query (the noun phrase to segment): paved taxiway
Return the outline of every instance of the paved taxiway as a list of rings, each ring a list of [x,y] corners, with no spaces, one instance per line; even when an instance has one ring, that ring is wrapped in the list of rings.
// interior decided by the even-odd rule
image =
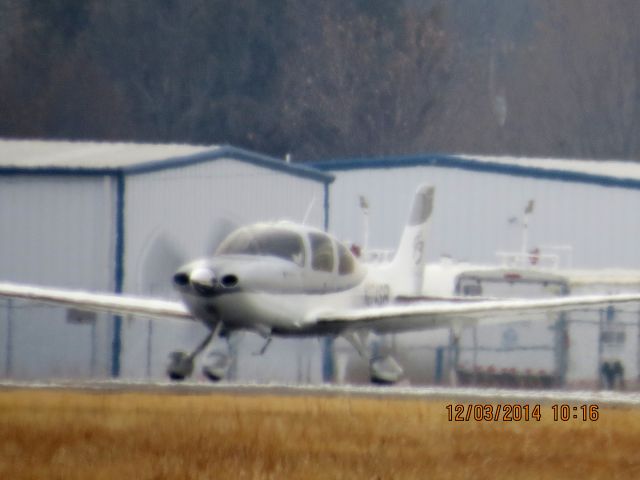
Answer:
[[[480,400],[495,402],[513,401],[511,402],[526,401],[576,403],[588,403],[606,405],[640,406],[640,392],[532,390],[475,388],[425,387],[399,386],[340,385],[325,384],[317,385],[231,383],[224,382],[216,384],[201,382],[185,382],[181,383],[126,380],[74,381],[63,380],[55,381],[20,381],[0,380],[0,389],[46,389],[114,392],[127,391],[151,391],[161,393],[182,394],[200,394],[231,393],[261,395],[294,395],[331,396],[335,395],[369,397],[444,399],[465,401]]]

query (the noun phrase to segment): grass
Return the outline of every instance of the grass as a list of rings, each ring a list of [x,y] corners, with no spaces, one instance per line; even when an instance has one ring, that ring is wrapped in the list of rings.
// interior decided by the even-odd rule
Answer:
[[[640,409],[601,407],[598,421],[553,422],[551,405],[542,405],[540,422],[448,422],[445,401],[357,398],[212,394],[208,395],[178,395],[163,393],[94,393],[60,391],[0,390],[0,479],[221,479],[302,479],[481,478],[536,479],[640,478]]]

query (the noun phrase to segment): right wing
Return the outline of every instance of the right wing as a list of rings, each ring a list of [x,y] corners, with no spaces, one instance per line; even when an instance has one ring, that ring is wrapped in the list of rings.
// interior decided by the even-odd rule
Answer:
[[[186,319],[192,320],[193,317],[181,302],[112,294],[102,294],[79,291],[49,288],[9,283],[0,283],[0,297],[16,298],[49,304],[71,307],[83,310],[109,312],[125,315],[139,315],[155,317]]]
[[[316,322],[326,330],[338,333],[344,331],[364,329],[380,333],[388,333],[424,330],[457,326],[511,322],[519,319],[513,316],[531,313],[548,313],[627,303],[640,302],[640,293],[632,294],[573,296],[538,299],[519,299],[485,300],[458,302],[452,301],[422,301],[410,304],[399,304],[377,307],[336,311],[327,310],[315,313],[307,320],[311,323]],[[522,320],[530,320],[524,316]]]

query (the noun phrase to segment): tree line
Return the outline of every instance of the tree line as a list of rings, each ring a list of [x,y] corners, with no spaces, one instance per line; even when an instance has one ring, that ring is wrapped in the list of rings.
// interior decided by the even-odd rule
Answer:
[[[308,0],[110,0],[7,0],[0,4],[0,137],[50,138],[231,144],[278,156],[289,153],[298,161],[337,157],[393,155],[429,152],[501,154],[634,160],[640,158],[640,54],[640,3],[634,0],[620,0],[604,3],[598,0],[480,0],[365,0],[312,2]]]
[[[241,0],[113,0],[106,2],[94,0],[26,0],[5,8],[5,34],[0,75],[0,133],[4,136],[233,144],[277,155],[291,154],[298,159],[394,152],[398,145],[415,140],[447,75],[444,57],[446,45],[436,10],[429,9],[416,14],[400,3],[382,0],[347,2],[328,0],[322,2]]]

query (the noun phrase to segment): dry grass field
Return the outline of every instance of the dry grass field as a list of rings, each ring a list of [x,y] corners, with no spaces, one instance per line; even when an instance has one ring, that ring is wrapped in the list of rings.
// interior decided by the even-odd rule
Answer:
[[[0,479],[220,479],[399,479],[410,478],[537,479],[640,478],[640,409],[600,407],[597,422],[554,422],[550,405],[542,405],[540,422],[448,422],[445,401],[379,399],[350,397],[318,397],[214,394],[210,395],[177,395],[165,393],[91,393],[59,391],[0,390]]]

